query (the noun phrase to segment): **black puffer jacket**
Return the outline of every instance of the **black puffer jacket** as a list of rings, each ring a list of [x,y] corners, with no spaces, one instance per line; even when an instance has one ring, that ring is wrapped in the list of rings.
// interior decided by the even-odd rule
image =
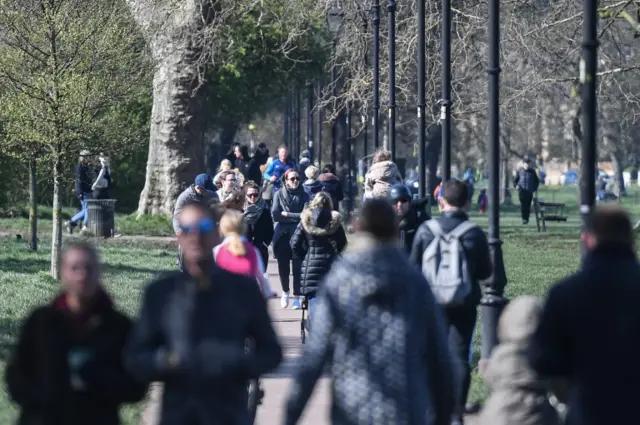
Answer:
[[[305,209],[301,215],[301,220],[291,240],[291,246],[294,253],[300,258],[304,258],[302,269],[302,294],[308,296],[314,296],[325,276],[329,271],[334,260],[344,249],[347,243],[346,235],[341,223],[341,215],[337,212],[318,208],[314,209]]]

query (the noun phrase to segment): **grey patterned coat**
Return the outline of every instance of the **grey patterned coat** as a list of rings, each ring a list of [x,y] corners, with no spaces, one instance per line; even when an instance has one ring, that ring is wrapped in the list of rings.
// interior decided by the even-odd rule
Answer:
[[[335,262],[319,293],[310,336],[301,358],[301,363],[295,374],[286,412],[286,425],[296,424],[326,363],[331,363],[330,372],[332,379],[332,425],[448,425],[455,397],[452,377],[454,368],[448,350],[443,315],[421,273],[408,260],[405,253],[398,247],[381,244],[364,235],[351,242],[344,256]]]

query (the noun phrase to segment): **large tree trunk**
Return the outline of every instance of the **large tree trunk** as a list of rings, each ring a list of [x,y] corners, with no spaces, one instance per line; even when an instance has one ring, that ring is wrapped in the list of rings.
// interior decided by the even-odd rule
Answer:
[[[52,239],[51,256],[50,273],[53,278],[59,279],[60,275],[59,264],[59,258],[62,241],[61,209],[60,198],[61,187],[60,182],[60,177],[61,163],[59,158],[54,159],[52,175],[53,177],[53,206],[52,229]]]
[[[194,0],[186,0],[177,4],[163,4],[150,0],[127,0],[134,17],[144,33],[151,50],[156,65],[153,82],[153,100],[149,149],[145,185],[139,200],[138,214],[171,214],[175,199],[183,188],[193,182],[195,176],[205,170],[204,141],[206,100],[198,87],[198,59],[200,55],[191,38],[201,21],[199,7]]]
[[[38,246],[37,229],[37,191],[36,168],[36,160],[33,156],[29,161],[29,217],[30,239],[29,247],[34,251],[37,251]]]

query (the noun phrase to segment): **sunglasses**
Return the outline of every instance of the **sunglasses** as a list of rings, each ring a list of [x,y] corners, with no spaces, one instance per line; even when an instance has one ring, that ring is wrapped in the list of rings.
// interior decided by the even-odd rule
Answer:
[[[292,177],[287,180],[291,181],[298,181],[301,179],[298,177]]]
[[[189,225],[180,224],[181,231],[185,234],[195,233],[199,233],[203,234],[212,232],[215,228],[215,224],[212,220],[207,218],[204,218],[193,224]]]
[[[246,196],[249,198],[254,198],[258,197],[258,194],[256,193],[248,193]]]

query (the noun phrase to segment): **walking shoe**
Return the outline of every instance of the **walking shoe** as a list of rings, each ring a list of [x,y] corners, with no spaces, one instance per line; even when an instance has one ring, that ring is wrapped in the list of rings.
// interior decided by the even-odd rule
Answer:
[[[281,306],[283,309],[288,307],[289,303],[289,293],[284,291],[281,297]]]
[[[301,309],[301,303],[299,297],[297,297],[293,300],[292,305],[292,309],[297,310]]]
[[[527,220],[523,220],[522,223],[523,225],[527,225],[529,221]]]
[[[68,233],[71,234],[73,233],[73,230],[75,226],[71,221],[67,221],[66,223],[65,221],[65,226]]]

